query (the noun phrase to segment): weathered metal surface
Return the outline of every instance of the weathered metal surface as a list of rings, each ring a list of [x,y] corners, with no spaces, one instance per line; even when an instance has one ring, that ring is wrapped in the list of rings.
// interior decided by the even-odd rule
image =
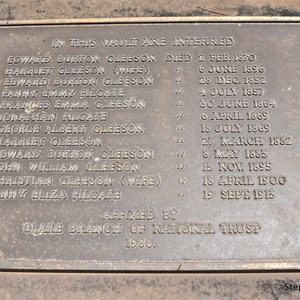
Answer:
[[[297,82],[299,75],[299,24],[180,23],[174,24],[131,24],[16,26],[0,27],[1,43],[0,162],[1,268],[112,270],[177,270],[290,269],[299,267],[299,136],[300,88]]]
[[[2,273],[0,276],[0,295],[1,299],[20,299],[20,297],[25,300],[40,299],[62,299],[66,300],[73,299],[120,299],[124,300],[137,298],[148,299],[164,299],[168,300],[187,299],[191,300],[206,299],[282,299],[290,300],[293,299],[299,299],[299,287],[300,275],[295,273],[239,274],[178,274],[174,275],[168,274],[74,274],[25,273]]]

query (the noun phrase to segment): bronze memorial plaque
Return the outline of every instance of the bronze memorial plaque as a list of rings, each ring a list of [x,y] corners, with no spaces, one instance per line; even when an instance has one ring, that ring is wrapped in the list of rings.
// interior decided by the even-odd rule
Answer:
[[[254,269],[295,269],[300,267],[300,151],[300,23],[209,23],[185,22],[159,23],[1,25],[0,30],[1,42],[0,61],[0,187],[0,234],[0,268],[7,269],[140,270],[231,270]]]

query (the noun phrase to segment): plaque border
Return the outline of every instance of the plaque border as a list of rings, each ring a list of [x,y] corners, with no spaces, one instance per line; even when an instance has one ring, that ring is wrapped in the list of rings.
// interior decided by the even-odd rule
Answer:
[[[239,272],[242,271],[273,271],[280,270],[293,271],[300,270],[300,258],[293,260],[278,259],[268,260],[225,260],[221,261],[217,260],[181,260],[172,261],[167,260],[155,261],[151,260],[147,261],[143,260],[127,261],[113,261],[75,260],[18,260],[12,259],[0,260],[0,274],[4,271],[26,271],[26,270],[43,272],[44,271],[82,271],[86,272],[103,271],[109,271],[122,272],[126,271],[145,272],[161,271],[176,272],[181,271],[185,272],[208,271],[214,272],[219,271]],[[0,27],[17,27],[57,25],[93,25],[116,24],[157,24],[202,23],[273,23],[296,24],[300,25],[300,17],[262,16],[224,16],[220,17],[210,16],[196,16],[194,17],[141,17],[119,18],[91,18],[69,19],[57,19],[15,20],[0,20]]]
[[[16,20],[0,20],[0,26],[22,26],[34,25],[38,26],[47,25],[73,25],[96,24],[112,24],[157,23],[300,23],[300,16],[253,16],[220,16],[190,16],[188,17],[140,17],[118,18],[90,18],[68,19],[48,19]]]

